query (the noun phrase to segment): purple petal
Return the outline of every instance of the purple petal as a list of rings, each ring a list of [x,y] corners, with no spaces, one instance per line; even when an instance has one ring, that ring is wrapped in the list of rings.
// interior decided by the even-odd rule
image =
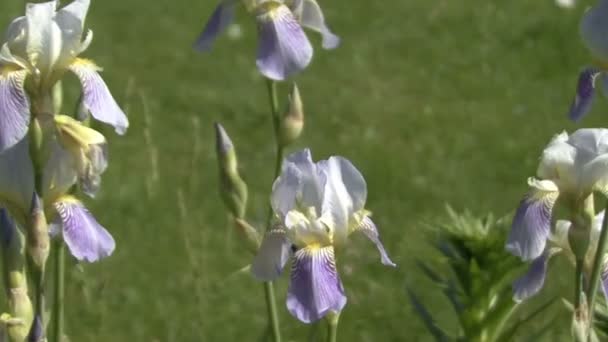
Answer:
[[[535,259],[540,256],[545,248],[547,238],[549,237],[552,214],[552,209],[556,196],[550,195],[535,196],[535,193],[529,193],[521,202],[515,214],[509,236],[506,245],[506,250],[525,261]]]
[[[292,13],[287,6],[273,2],[270,2],[265,4],[257,16],[259,36],[259,42],[257,56],[257,66],[261,73],[266,77],[275,80],[283,80],[290,76],[304,69],[310,63],[313,53],[313,49],[302,28]]]
[[[66,201],[61,201],[55,204],[56,209],[59,214],[63,227],[63,238],[73,256],[82,261],[93,262],[97,261],[112,254],[115,248],[115,241],[108,231],[98,223],[90,212],[78,201],[73,199]]]
[[[29,334],[27,338],[27,342],[40,342],[45,340],[44,337],[44,329],[41,317],[38,315],[36,315],[32,324],[30,328],[30,330]]]
[[[363,233],[375,244],[377,248],[380,253],[381,259],[382,264],[395,267],[397,265],[391,261],[384,247],[379,238],[379,234],[376,226],[373,222],[370,217],[365,217],[360,225],[359,230]]]
[[[10,216],[7,209],[3,208],[0,208],[0,239],[4,248],[8,248],[12,240],[15,233],[16,227],[14,222]]]
[[[600,73],[599,69],[587,68],[581,72],[579,76],[576,95],[571,105],[569,113],[569,118],[573,121],[578,121],[590,110],[595,94],[595,79]]]
[[[280,275],[285,265],[291,254],[291,243],[287,238],[284,231],[280,229],[275,229],[270,231],[266,234],[258,251],[252,263],[251,268],[252,273],[255,278],[262,281],[269,281],[274,279]]]
[[[232,22],[234,18],[235,1],[229,0],[225,0],[218,5],[207,22],[203,31],[195,43],[194,48],[200,52],[206,52],[210,51],[212,46],[216,39]]]
[[[30,105],[24,89],[24,83],[27,73],[25,70],[15,71],[8,71],[0,70],[0,153],[15,145],[24,137],[27,132],[30,118]]]
[[[516,302],[520,302],[533,296],[539,292],[543,287],[547,271],[548,261],[551,253],[547,252],[533,260],[528,269],[527,273],[513,283],[513,298]]]
[[[320,248],[306,248],[296,251],[295,258],[292,269],[291,282],[288,290],[287,303],[287,307],[291,314],[303,323],[310,323],[320,319],[330,312],[340,312],[346,304],[347,300],[345,292],[336,269],[333,246]]]
[[[76,74],[80,81],[83,89],[83,102],[94,118],[99,121],[112,125],[117,133],[121,135],[125,133],[129,125],[127,118],[114,99],[105,83],[97,71],[101,70],[96,65],[86,60],[79,59],[70,65],[69,69]]]

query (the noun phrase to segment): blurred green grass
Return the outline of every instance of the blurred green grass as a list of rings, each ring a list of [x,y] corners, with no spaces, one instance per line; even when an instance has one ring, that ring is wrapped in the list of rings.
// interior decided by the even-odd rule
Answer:
[[[359,236],[338,256],[341,273],[349,298],[340,329],[341,341],[398,341],[431,340],[418,318],[413,315],[404,286],[411,283],[427,304],[450,324],[449,305],[439,300],[412,261],[430,254],[421,223],[443,215],[444,203],[481,214],[490,211],[502,216],[512,210],[525,190],[527,177],[534,174],[540,152],[553,134],[577,127],[565,119],[579,71],[589,60],[578,38],[578,20],[589,0],[570,11],[557,8],[551,0],[537,1],[425,1],[375,2],[354,0],[341,2],[321,1],[331,28],[344,39],[336,51],[321,51],[318,36],[309,35],[318,48],[312,66],[297,79],[306,104],[306,129],[299,147],[310,146],[317,160],[337,153],[351,159],[368,179],[369,205],[397,269],[383,268],[372,245]],[[69,279],[67,322],[72,341],[255,341],[265,330],[265,310],[261,287],[245,273],[235,273],[251,260],[232,232],[217,193],[212,122],[222,121],[237,146],[242,170],[251,192],[249,216],[253,223],[262,223],[267,209],[274,153],[271,124],[264,84],[255,69],[255,27],[242,10],[237,17],[243,36],[235,40],[223,35],[210,54],[197,54],[190,48],[215,5],[215,1],[187,1],[94,0],[86,24],[96,35],[86,55],[105,68],[104,78],[121,104],[127,108],[132,126],[125,137],[117,137],[110,129],[102,128],[110,140],[110,166],[97,199],[88,203],[98,218],[115,236],[118,248],[112,257],[98,264],[73,267]],[[278,282],[280,312],[286,341],[302,341],[309,331],[289,316],[283,303],[287,277]],[[1,4],[0,21],[4,26],[22,12],[22,2],[13,0]],[[596,127],[605,121],[606,100],[600,99],[583,125]],[[554,335],[568,331],[566,321],[555,330]],[[75,98],[74,79],[65,86],[73,86],[69,98]],[[552,276],[558,283],[559,269]]]

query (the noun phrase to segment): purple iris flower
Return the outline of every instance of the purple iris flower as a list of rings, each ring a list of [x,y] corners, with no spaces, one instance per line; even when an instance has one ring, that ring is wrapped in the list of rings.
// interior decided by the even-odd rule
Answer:
[[[0,152],[4,151],[19,142],[27,133],[30,117],[30,107],[38,105],[30,103],[30,92],[35,90],[38,102],[42,98],[49,96],[53,85],[69,70],[79,78],[82,86],[83,102],[94,118],[100,121],[114,126],[117,133],[123,134],[128,126],[128,119],[116,103],[98,71],[102,70],[89,60],[76,57],[87,49],[92,40],[92,32],[88,31],[86,37],[82,40],[84,22],[89,6],[90,0],[76,0],[57,11],[58,1],[53,1],[42,3],[27,3],[25,16],[17,18],[9,25],[5,41],[0,50]],[[29,84],[26,90],[25,83],[27,78]]]
[[[290,155],[284,162],[281,175],[274,181],[271,203],[278,222],[277,227],[267,233],[252,264],[252,273],[257,279],[268,281],[278,277],[287,261],[293,259],[290,284],[287,299],[287,307],[291,314],[304,323],[310,323],[320,319],[329,313],[341,311],[346,304],[347,299],[336,265],[334,246],[344,244],[349,234],[356,231],[361,231],[377,245],[383,264],[394,266],[379,239],[377,228],[370,218],[370,213],[364,208],[367,195],[367,187],[364,179],[360,173],[348,160],[336,156],[316,163],[312,161],[310,151],[307,149]]]
[[[296,73],[306,68],[312,59],[313,51],[312,47],[302,28],[306,27],[320,33],[323,38],[322,46],[326,49],[333,49],[339,45],[340,39],[330,31],[325,23],[325,19],[320,7],[315,0],[294,0],[288,6],[284,0],[254,0],[246,4],[250,13],[254,14],[258,27],[259,41],[256,62],[258,68],[265,77],[275,80],[283,80]],[[235,8],[237,4],[237,0],[223,0],[216,8],[195,44],[197,50],[203,52],[209,51],[218,35],[222,33],[229,25],[233,21]]]

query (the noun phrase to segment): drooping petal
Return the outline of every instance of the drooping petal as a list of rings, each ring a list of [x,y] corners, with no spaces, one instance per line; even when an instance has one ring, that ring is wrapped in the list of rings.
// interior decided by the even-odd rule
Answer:
[[[77,75],[81,83],[83,92],[83,102],[94,118],[99,121],[112,125],[117,133],[121,135],[125,133],[129,125],[128,119],[124,113],[120,108],[112,96],[108,88],[98,72],[101,69],[89,60],[78,59],[68,67],[69,69]]]
[[[27,74],[27,70],[19,70],[15,71],[3,70],[0,66],[0,153],[17,144],[26,134],[28,129],[30,118],[30,105],[24,88],[24,84]]]
[[[225,31],[226,28],[232,23],[234,16],[236,1],[232,0],[223,0],[216,8],[207,22],[203,31],[194,44],[195,49],[200,52],[207,52],[211,50],[213,44],[218,36]]]
[[[94,262],[111,255],[115,248],[115,241],[108,231],[98,223],[90,212],[85,208],[83,204],[74,199],[67,199],[56,203],[55,207],[62,222],[63,230],[63,238],[71,253],[74,257],[81,261]]]
[[[0,154],[0,202],[9,209],[15,218],[22,221],[29,211],[31,197],[34,190],[34,175],[32,163],[29,154],[29,146],[27,137],[25,137],[15,145]]]
[[[57,4],[57,0],[41,3],[27,3],[26,8],[27,32],[27,44],[26,48],[27,58],[31,63],[35,67],[39,70],[43,78],[47,77],[61,54],[62,44],[62,34],[58,25],[54,22],[54,18]]]
[[[523,301],[537,294],[542,288],[544,284],[547,271],[547,267],[550,256],[550,252],[547,251],[532,261],[526,274],[524,275],[513,283],[513,297],[514,301],[519,302]]]
[[[331,311],[340,312],[346,304],[347,299],[336,268],[333,246],[321,248],[306,248],[298,250],[295,255],[287,298],[287,308],[291,314],[303,323],[312,323],[322,318]]]
[[[546,242],[550,233],[553,206],[559,194],[554,183],[547,181],[538,181],[535,183],[532,181],[530,190],[520,203],[514,217],[509,236],[506,245],[506,250],[525,261],[535,259],[540,256],[545,248]]]
[[[396,267],[396,265],[389,257],[379,237],[379,233],[376,226],[369,216],[367,216],[362,220],[361,224],[357,230],[361,231],[364,234],[375,244],[379,252],[381,257],[381,261],[384,265]]]
[[[258,25],[259,39],[256,64],[261,73],[266,77],[275,80],[283,80],[307,67],[312,58],[313,50],[311,45],[302,28],[293,15],[287,6],[274,1],[269,1],[261,5],[256,16]]]
[[[251,266],[252,273],[255,278],[262,281],[269,281],[273,280],[280,275],[286,262],[287,262],[290,256],[292,243],[287,238],[283,229],[273,229],[266,234],[254,259]]]
[[[340,39],[337,35],[333,34],[326,24],[324,15],[318,3],[314,0],[302,0],[301,4],[300,21],[303,26],[318,32],[322,35],[322,46],[326,49],[335,49],[340,43]]]
[[[598,70],[593,68],[589,68],[582,71],[579,76],[576,93],[575,97],[570,107],[569,114],[569,118],[574,121],[580,120],[590,110],[595,94],[595,81],[597,77],[601,72]]]

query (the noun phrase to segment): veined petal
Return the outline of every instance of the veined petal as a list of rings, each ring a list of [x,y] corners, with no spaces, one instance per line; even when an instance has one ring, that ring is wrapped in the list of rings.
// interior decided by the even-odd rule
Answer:
[[[574,121],[580,120],[590,110],[595,94],[595,80],[601,73],[598,69],[592,68],[587,68],[580,73],[577,86],[576,95],[570,107],[569,114],[569,118]]]
[[[376,246],[380,254],[382,264],[395,267],[396,265],[389,257],[384,247],[379,238],[379,234],[376,226],[369,216],[366,216],[362,221],[358,229],[356,229],[360,231],[367,236],[369,240],[371,240]]]
[[[300,1],[299,16],[300,21],[303,26],[318,32],[322,35],[322,46],[326,49],[335,49],[340,43],[340,38],[336,35],[332,33],[326,24],[324,15],[318,3],[314,0],[304,0]]]
[[[25,137],[15,145],[0,154],[0,200],[11,212],[19,220],[23,220],[29,211],[31,197],[34,190],[34,173],[29,151],[28,139]]]
[[[265,235],[257,254],[254,259],[251,266],[252,273],[255,278],[262,281],[269,281],[273,280],[280,275],[286,262],[287,262],[291,254],[291,247],[292,245],[285,235],[285,231],[281,229],[273,229]]]
[[[111,255],[115,248],[115,241],[108,231],[98,223],[90,212],[77,200],[73,198],[66,198],[56,203],[55,206],[61,220],[63,228],[63,238],[70,251],[74,257],[81,261],[94,262]]]
[[[547,271],[548,261],[551,255],[549,251],[547,251],[532,261],[526,274],[524,275],[513,283],[513,297],[514,301],[519,302],[523,301],[537,294],[542,288],[544,284]]]
[[[545,186],[549,183],[535,187],[533,182],[531,188],[521,202],[515,214],[508,239],[506,245],[506,250],[525,261],[535,259],[540,256],[545,248],[546,242],[549,236],[550,232],[552,217],[552,208],[559,194],[557,189],[539,188]],[[541,181],[546,183],[551,181]]]
[[[259,37],[259,42],[257,56],[257,66],[261,73],[266,77],[275,80],[283,80],[307,67],[311,60],[313,53],[313,49],[302,28],[287,6],[275,1],[268,1],[261,5],[256,16],[258,25]]]
[[[306,248],[298,250],[295,255],[287,298],[287,308],[291,314],[303,323],[309,323],[317,321],[330,312],[340,312],[346,304],[347,299],[336,268],[333,246],[321,248]]]
[[[83,102],[93,117],[97,120],[114,126],[116,132],[121,135],[125,133],[129,125],[127,117],[115,101],[105,83],[97,71],[101,69],[88,60],[78,59],[70,65],[69,69],[77,75],[81,83],[83,90]]]
[[[206,52],[211,50],[213,44],[218,36],[225,31],[225,29],[233,22],[236,1],[232,0],[223,0],[216,8],[207,22],[203,31],[194,44],[195,49],[200,52]]]
[[[24,84],[27,74],[27,70],[21,70],[11,71],[0,67],[0,153],[15,145],[26,135],[30,119],[30,104],[24,89]]]

